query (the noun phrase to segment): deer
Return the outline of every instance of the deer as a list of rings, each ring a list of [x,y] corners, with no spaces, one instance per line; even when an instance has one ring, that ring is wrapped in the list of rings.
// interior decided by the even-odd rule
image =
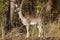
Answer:
[[[26,17],[24,17],[22,13],[22,8],[24,1],[25,0],[22,0],[21,4],[20,4],[19,8],[16,9],[19,10],[18,13],[19,17],[21,20],[24,26],[25,24],[27,32],[26,35],[27,39],[29,36],[29,29],[30,25],[36,25],[37,23],[37,27],[39,31],[38,36],[38,37],[42,37],[43,35],[42,36],[43,32],[43,19],[41,15],[37,15],[31,14],[33,15],[29,15]],[[44,7],[46,7],[45,5],[41,10],[40,12],[37,8],[37,10],[36,14],[41,14]],[[50,9],[48,10],[48,6],[49,7],[47,3],[47,8],[48,12]],[[47,1],[50,3],[51,0]],[[52,4],[51,3],[51,5],[52,5]]]
[[[31,15],[26,16],[28,17],[24,17],[22,13],[22,7],[24,0],[22,0],[21,4],[20,5],[18,14],[20,19],[21,19],[21,20],[24,26],[25,24],[27,32],[26,38],[27,37],[28,39],[29,35],[29,31],[27,30],[29,30],[29,26],[32,25],[36,25],[37,23],[37,27],[39,31],[38,37],[40,37],[43,32],[42,25],[42,20],[41,16],[36,17],[38,16],[33,14]],[[37,10],[37,15],[39,12],[39,10]]]

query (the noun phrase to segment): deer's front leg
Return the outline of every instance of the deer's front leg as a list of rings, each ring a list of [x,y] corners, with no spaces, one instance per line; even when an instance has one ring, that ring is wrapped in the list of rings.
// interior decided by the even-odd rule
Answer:
[[[29,25],[27,25],[26,28],[27,32],[26,36],[28,39],[29,35]]]

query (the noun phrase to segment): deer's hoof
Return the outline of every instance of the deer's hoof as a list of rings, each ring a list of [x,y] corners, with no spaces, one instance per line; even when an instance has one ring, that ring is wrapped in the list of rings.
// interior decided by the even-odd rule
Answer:
[[[41,37],[39,34],[38,37]]]
[[[28,36],[30,35],[26,35],[26,38],[30,37]]]

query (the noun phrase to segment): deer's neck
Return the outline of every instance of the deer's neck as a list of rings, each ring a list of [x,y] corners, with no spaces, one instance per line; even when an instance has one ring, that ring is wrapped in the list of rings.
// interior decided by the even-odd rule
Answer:
[[[21,9],[18,14],[19,14],[19,18],[21,19],[25,19],[23,15]]]

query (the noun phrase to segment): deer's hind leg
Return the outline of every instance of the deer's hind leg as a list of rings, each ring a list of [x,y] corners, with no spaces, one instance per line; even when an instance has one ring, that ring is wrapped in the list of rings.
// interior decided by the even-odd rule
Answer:
[[[39,32],[38,37],[42,37],[43,35],[42,23],[40,22],[37,27],[38,27]]]

